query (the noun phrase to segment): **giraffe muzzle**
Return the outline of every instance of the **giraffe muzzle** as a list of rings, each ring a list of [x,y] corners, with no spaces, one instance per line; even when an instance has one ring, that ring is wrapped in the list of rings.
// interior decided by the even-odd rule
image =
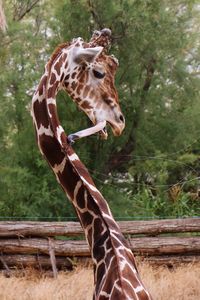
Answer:
[[[114,125],[109,122],[108,122],[112,130],[114,136],[120,136],[122,133],[124,129],[125,125],[126,124]]]
[[[112,130],[114,136],[120,136],[122,133],[125,127],[125,119],[122,113],[120,111],[119,115],[118,112],[113,119],[111,119],[107,120],[107,122],[110,126]]]

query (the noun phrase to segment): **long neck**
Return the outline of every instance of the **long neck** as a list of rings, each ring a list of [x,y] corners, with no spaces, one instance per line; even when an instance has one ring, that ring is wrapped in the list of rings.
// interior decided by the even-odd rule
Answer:
[[[56,76],[56,81],[52,82],[52,77],[49,66],[47,64],[46,71],[33,97],[32,104],[32,114],[36,131],[38,145],[41,152],[48,162],[61,186],[73,205],[83,228],[90,248],[95,270],[95,286],[94,299],[118,299],[122,300],[129,299],[133,299],[146,300],[151,298],[140,280],[133,255],[117,224],[114,220],[106,201],[96,187],[87,170],[68,143],[64,131],[60,125],[57,113],[55,97],[59,84],[59,78],[64,75],[59,69]],[[62,62],[62,56],[58,59]]]

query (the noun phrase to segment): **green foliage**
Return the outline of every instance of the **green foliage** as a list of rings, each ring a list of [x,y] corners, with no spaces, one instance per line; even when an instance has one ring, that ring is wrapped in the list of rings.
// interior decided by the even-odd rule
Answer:
[[[131,218],[142,219],[154,218],[179,217],[199,216],[200,212],[200,207],[198,201],[194,201],[190,196],[190,194],[186,193],[181,189],[178,194],[173,200],[170,196],[170,189],[165,185],[161,185],[153,186],[150,184],[136,183],[133,178],[129,174],[128,178],[126,175],[123,179],[120,177],[111,177],[106,182],[103,187],[102,192],[106,198],[106,199],[110,199],[109,204],[113,213],[115,217],[125,219]]]
[[[110,132],[108,141],[102,141],[93,136],[75,143],[74,148],[88,168],[111,207],[115,217],[144,217],[191,216],[200,214],[200,208],[198,195],[200,166],[199,157],[200,100],[199,83],[199,63],[200,55],[198,38],[199,16],[198,2],[194,0],[141,1],[135,0],[114,1],[98,0],[62,0],[57,2],[52,0],[40,1],[22,16],[26,6],[31,1],[15,1],[5,0],[4,5],[8,26],[7,34],[0,33],[0,135],[1,139],[0,148],[0,216],[36,218],[46,217],[57,218],[75,216],[73,208],[58,185],[46,162],[42,158],[37,148],[29,108],[33,92],[39,80],[49,56],[57,45],[78,36],[88,39],[94,29],[109,27],[113,33],[113,44],[111,52],[119,58],[120,66],[117,73],[116,84],[122,108],[126,118],[126,128],[121,138],[114,138]],[[86,116],[78,110],[68,96],[61,92],[57,96],[60,121],[68,134],[87,127],[89,123]],[[117,163],[112,162],[113,156]]]

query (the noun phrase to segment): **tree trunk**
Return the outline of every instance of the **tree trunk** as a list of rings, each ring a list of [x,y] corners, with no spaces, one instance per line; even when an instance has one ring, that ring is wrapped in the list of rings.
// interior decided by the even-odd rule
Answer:
[[[6,30],[7,26],[6,19],[3,8],[2,3],[2,1],[0,0],[0,28],[4,33]]]

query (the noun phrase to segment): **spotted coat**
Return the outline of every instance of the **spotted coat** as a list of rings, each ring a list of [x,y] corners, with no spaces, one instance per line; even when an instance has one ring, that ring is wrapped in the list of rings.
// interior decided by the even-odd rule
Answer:
[[[66,135],[59,121],[56,106],[56,95],[60,89],[64,89],[71,96],[73,100],[88,116],[95,125],[102,117],[110,124],[115,135],[120,135],[124,127],[124,120],[120,108],[117,93],[114,84],[114,77],[118,63],[114,57],[106,55],[106,34],[96,34],[89,43],[85,43],[82,39],[78,38],[69,43],[61,45],[53,54],[46,66],[45,71],[34,94],[32,102],[32,113],[39,149],[47,161],[68,198],[72,202],[85,233],[94,265],[94,300],[149,300],[151,297],[141,281],[132,252],[113,217],[106,201],[96,187],[88,171],[70,145],[67,140]],[[99,74],[105,78],[95,78],[94,69]],[[83,56],[85,48],[87,55]],[[95,48],[95,56],[93,52]]]

